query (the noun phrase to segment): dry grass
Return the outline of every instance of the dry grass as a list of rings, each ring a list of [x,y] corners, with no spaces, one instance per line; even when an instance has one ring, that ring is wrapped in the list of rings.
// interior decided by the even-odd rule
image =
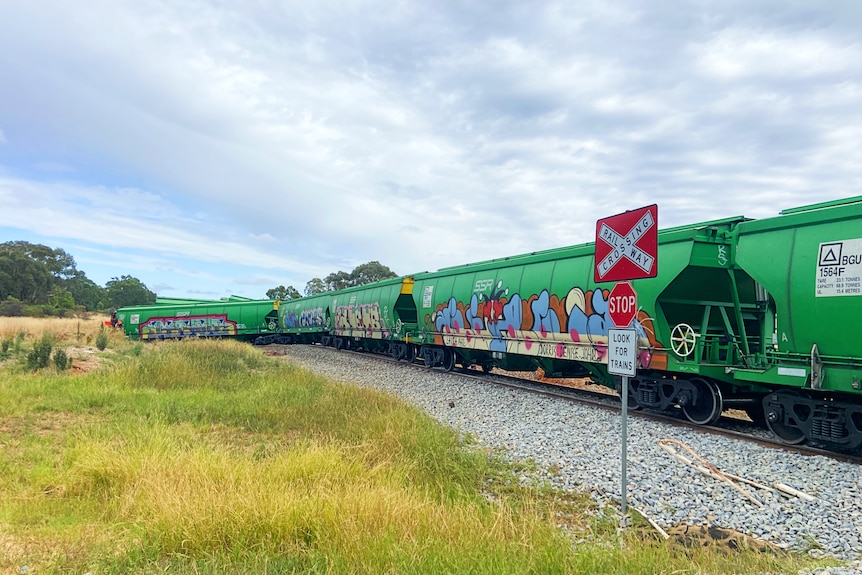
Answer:
[[[58,343],[93,341],[109,316],[94,315],[85,319],[81,318],[42,318],[20,317],[0,317],[0,340],[7,339],[14,339],[23,333],[28,340],[38,339],[47,334],[53,336]]]
[[[300,443],[264,459],[252,459],[226,448],[191,447],[171,436],[176,431],[164,428],[147,437],[147,444],[110,446],[101,441],[80,445],[80,456],[68,480],[70,492],[76,496],[96,496],[113,509],[117,521],[145,521],[156,536],[162,553],[202,555],[239,546],[275,554],[296,553],[309,545],[361,561],[368,542],[394,536],[400,546],[418,551],[417,540],[458,548],[480,549],[484,546],[507,546],[536,533],[543,521],[539,515],[515,517],[511,507],[502,504],[483,512],[468,502],[446,503],[412,484],[393,466],[366,467],[359,451],[338,444]]]
[[[308,372],[264,357],[260,351],[233,340],[118,345],[109,366],[73,377],[69,372],[21,370],[12,365],[0,367],[0,571],[1,573],[87,573],[407,573],[537,574],[542,573],[726,573],[797,572],[804,562],[783,554],[763,553],[743,545],[730,551],[688,536],[681,548],[658,541],[638,530],[619,536],[615,517],[597,510],[587,493],[562,493],[521,485],[520,477],[530,470],[509,465],[461,440],[460,436],[392,397],[370,390],[334,384]],[[60,340],[69,331],[67,320],[21,320],[2,317],[0,338],[29,332],[28,341],[48,334]]]

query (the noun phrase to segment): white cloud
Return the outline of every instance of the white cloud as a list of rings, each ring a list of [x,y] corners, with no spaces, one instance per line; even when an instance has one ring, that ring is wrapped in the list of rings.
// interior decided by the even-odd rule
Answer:
[[[288,276],[285,285],[376,259],[403,273],[590,240],[595,219],[657,201],[664,226],[741,213],[775,213],[777,200],[816,202],[829,188],[835,196],[857,193],[862,162],[857,126],[862,126],[862,70],[857,16],[832,8],[774,10],[772,3],[750,2],[744,6],[688,4],[642,11],[627,1],[523,4],[444,3],[253,5],[241,2],[143,3],[94,0],[84,14],[64,2],[0,4],[0,51],[17,57],[0,61],[0,124],[14,139],[0,147],[0,223],[51,237],[102,245],[116,262],[123,258],[111,245],[139,255],[134,264],[202,282],[231,282],[243,272],[257,278]],[[220,263],[255,268],[221,277],[211,269]]]
[[[207,220],[193,214],[188,214],[158,195],[134,189],[91,187],[65,183],[39,183],[0,177],[0,225],[27,230],[49,237],[109,245],[115,248],[142,249],[168,257],[177,257],[204,262],[232,264],[294,271],[305,270],[313,273],[317,268],[283,256],[279,258],[233,236],[233,231],[224,222]],[[262,243],[271,244],[271,239]]]
[[[720,31],[707,41],[693,46],[693,51],[704,73],[729,80],[758,79],[801,79],[827,76],[857,74],[862,70],[862,46],[858,42],[852,43],[841,42],[813,31],[792,32],[755,30],[735,28],[729,28]]]

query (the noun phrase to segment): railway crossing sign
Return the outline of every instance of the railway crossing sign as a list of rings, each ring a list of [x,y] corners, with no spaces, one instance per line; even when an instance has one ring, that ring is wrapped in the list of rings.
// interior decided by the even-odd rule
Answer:
[[[656,277],[657,273],[657,251],[658,239],[657,204],[648,206],[598,220],[596,226],[594,281],[598,283]]]
[[[620,328],[627,328],[635,318],[637,313],[637,295],[630,282],[617,282],[612,289],[608,297],[608,315],[615,327]]]

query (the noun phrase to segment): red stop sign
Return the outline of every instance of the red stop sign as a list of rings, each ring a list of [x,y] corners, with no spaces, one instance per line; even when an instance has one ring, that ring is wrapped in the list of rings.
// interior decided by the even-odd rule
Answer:
[[[608,314],[615,327],[620,328],[625,328],[629,326],[635,317],[637,312],[637,295],[632,286],[629,282],[617,282],[611,290],[608,299]]]

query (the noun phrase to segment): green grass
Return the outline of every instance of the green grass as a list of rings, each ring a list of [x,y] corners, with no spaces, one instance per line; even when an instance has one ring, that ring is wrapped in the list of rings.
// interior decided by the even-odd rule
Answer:
[[[261,354],[257,349],[228,340],[125,346],[107,357],[102,369],[82,375],[47,370],[37,374],[5,367],[0,389],[0,572],[19,572],[22,565],[37,573],[572,573],[671,573],[792,572],[811,562],[788,554],[747,550],[728,552],[717,546],[681,547],[654,540],[648,527],[637,527],[618,536],[615,519],[597,509],[586,494],[563,494],[541,486],[522,487],[516,477],[522,472],[392,397],[374,391],[336,384]]]

